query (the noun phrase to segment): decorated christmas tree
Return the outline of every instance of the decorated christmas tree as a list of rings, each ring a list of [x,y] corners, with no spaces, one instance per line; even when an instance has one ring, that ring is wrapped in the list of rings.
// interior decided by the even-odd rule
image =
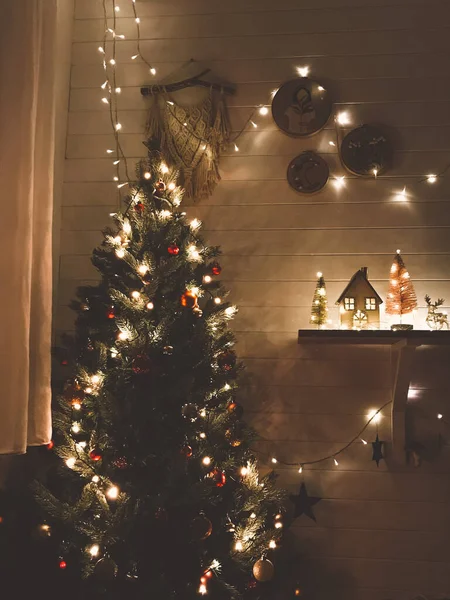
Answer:
[[[411,279],[399,250],[397,250],[390,272],[389,289],[386,301],[386,306],[385,310],[388,315],[397,315],[401,316],[410,313],[417,308],[417,297]]]
[[[106,231],[103,244],[93,252],[93,263],[102,275],[99,285],[80,288],[73,308],[78,312],[72,351],[74,359],[54,418],[56,433],[54,451],[60,458],[61,472],[49,487],[37,487],[38,500],[48,516],[47,525],[54,539],[60,540],[55,568],[83,579],[81,598],[107,593],[108,597],[189,600],[207,594],[216,599],[245,598],[273,577],[273,558],[282,533],[282,493],[274,487],[272,472],[261,478],[249,445],[254,435],[242,420],[243,409],[236,399],[236,377],[240,369],[233,347],[234,338],[227,325],[237,310],[224,300],[226,293],[219,282],[218,248],[207,246],[199,234],[200,222],[196,219],[189,221],[179,207],[183,192],[176,184],[176,173],[167,167],[156,147],[137,169],[137,183],[131,187],[124,212],[113,215],[114,227]]]
[[[317,326],[319,328],[326,324],[328,319],[328,312],[325,281],[322,273],[318,271],[317,276],[318,278],[312,304],[310,323]]]

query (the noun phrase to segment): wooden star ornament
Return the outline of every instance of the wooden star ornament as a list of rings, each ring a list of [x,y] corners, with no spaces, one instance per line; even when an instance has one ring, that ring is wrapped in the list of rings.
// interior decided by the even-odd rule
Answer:
[[[322,499],[319,497],[315,497],[309,496],[304,482],[302,482],[300,488],[299,495],[290,495],[290,499],[294,505],[294,513],[293,517],[296,518],[304,514],[316,522],[316,518],[313,511],[313,506]]]
[[[384,456],[382,451],[384,442],[379,440],[379,438],[378,434],[377,434],[375,442],[372,442],[372,446],[373,450],[372,460],[376,462],[378,468],[380,460],[384,459]]]

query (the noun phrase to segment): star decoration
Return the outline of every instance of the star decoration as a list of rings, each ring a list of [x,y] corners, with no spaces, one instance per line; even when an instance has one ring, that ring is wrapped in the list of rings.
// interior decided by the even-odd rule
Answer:
[[[377,463],[377,467],[379,466],[379,462],[384,458],[383,454],[382,449],[384,442],[379,440],[379,438],[378,434],[377,434],[375,442],[372,442],[373,451],[372,460],[376,462]]]
[[[316,522],[316,518],[312,507],[322,499],[319,497],[315,497],[309,496],[304,481],[301,484],[300,490],[298,495],[290,495],[290,499],[294,505],[294,519],[304,514]]]

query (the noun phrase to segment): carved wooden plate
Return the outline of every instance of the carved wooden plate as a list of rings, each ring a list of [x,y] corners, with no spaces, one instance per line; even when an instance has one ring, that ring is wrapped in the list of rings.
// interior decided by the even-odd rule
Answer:
[[[289,185],[298,192],[309,194],[317,192],[323,188],[328,181],[329,173],[329,167],[325,160],[315,153],[311,151],[306,151],[294,158],[290,163],[287,170],[287,177]]]
[[[317,82],[305,77],[288,81],[279,88],[272,101],[272,114],[275,122],[280,129],[291,136],[298,137],[309,136],[321,130],[327,122],[331,114],[332,104],[330,96],[326,89]]]
[[[341,146],[341,152],[342,160],[347,169],[353,173],[364,176],[372,176],[381,174],[388,169],[392,162],[393,152],[391,144],[383,131],[379,127],[365,124],[353,130],[344,137]]]

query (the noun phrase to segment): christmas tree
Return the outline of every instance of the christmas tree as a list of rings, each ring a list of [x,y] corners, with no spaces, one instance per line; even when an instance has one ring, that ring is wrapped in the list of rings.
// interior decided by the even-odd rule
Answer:
[[[328,319],[328,312],[325,281],[322,273],[318,271],[317,276],[318,278],[312,304],[310,323],[315,325],[319,328],[326,324]]]
[[[387,314],[394,315],[400,315],[408,314],[417,308],[417,297],[411,279],[399,250],[397,250],[390,272],[389,289],[386,301],[386,306],[385,310]]]
[[[242,420],[243,409],[236,399],[236,377],[240,369],[233,347],[234,338],[227,325],[237,309],[224,301],[226,294],[217,279],[221,271],[218,248],[207,246],[199,234],[200,222],[196,219],[187,222],[185,213],[179,210],[183,190],[176,186],[176,173],[165,165],[156,147],[137,168],[137,183],[131,187],[124,212],[113,215],[116,226],[106,231],[103,244],[93,252],[93,263],[102,275],[99,285],[80,288],[73,307],[77,312],[73,369],[59,400],[60,407],[54,418],[57,434],[53,451],[61,458],[62,471],[51,487],[38,486],[37,496],[48,517],[53,538],[60,540],[58,566],[65,573],[83,574],[83,598],[107,592],[109,597],[190,600],[206,594],[218,599],[242,599],[274,574],[271,560],[281,539],[283,493],[275,488],[273,472],[261,478],[249,444],[255,436]]]

